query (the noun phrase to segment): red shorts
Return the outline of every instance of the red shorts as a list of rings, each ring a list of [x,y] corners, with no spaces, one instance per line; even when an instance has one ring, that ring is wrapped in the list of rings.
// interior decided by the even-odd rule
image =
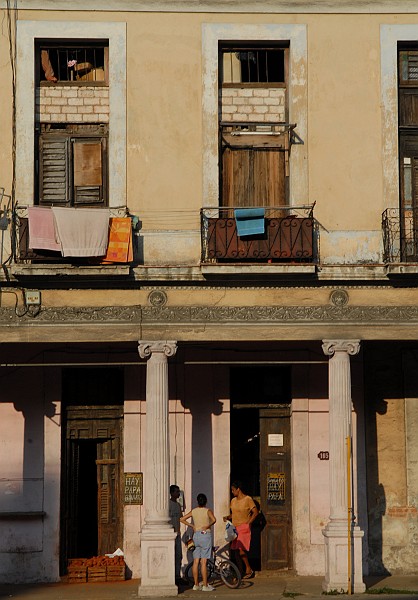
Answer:
[[[237,532],[237,538],[231,542],[231,549],[236,550],[242,549],[246,551],[249,551],[251,540],[251,529],[249,524],[235,525]]]

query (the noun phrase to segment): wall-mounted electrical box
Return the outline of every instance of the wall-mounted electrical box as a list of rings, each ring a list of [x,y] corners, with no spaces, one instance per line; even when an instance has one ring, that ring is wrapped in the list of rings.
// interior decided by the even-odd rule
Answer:
[[[41,304],[41,292],[38,290],[25,290],[24,295],[25,293],[25,302],[27,306],[31,305],[38,306]]]

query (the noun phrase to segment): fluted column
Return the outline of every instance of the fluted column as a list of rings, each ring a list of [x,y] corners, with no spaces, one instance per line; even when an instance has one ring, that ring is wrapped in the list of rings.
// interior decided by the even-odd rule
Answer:
[[[331,357],[329,363],[329,444],[330,464],[330,512],[329,521],[323,532],[325,543],[326,572],[323,587],[324,591],[341,590],[347,591],[349,586],[348,536],[349,518],[352,541],[351,552],[352,557],[350,578],[354,592],[362,592],[365,588],[362,578],[362,554],[361,539],[363,534],[348,514],[347,485],[348,462],[347,451],[347,438],[351,436],[351,421],[352,411],[350,357],[359,353],[360,345],[359,340],[324,340],[322,348],[325,354]]]
[[[178,591],[175,583],[174,560],[174,541],[176,535],[170,523],[169,514],[169,439],[168,416],[168,358],[175,355],[177,348],[176,341],[156,341],[151,342],[141,341],[138,348],[141,358],[148,358],[146,377],[146,430],[145,434],[146,460],[144,471],[144,488],[145,522],[141,532],[141,583],[137,594],[142,597],[177,595]]]

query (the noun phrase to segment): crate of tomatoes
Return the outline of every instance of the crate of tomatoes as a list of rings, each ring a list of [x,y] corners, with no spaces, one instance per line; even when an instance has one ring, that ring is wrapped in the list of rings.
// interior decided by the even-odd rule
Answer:
[[[85,558],[69,559],[68,564],[68,581],[71,583],[115,581],[121,581],[125,580],[125,564],[123,556],[110,557],[106,556],[96,556],[91,558]]]

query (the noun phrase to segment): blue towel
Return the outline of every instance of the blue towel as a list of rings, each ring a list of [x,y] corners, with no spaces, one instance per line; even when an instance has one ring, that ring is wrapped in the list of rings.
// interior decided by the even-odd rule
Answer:
[[[235,209],[234,214],[236,222],[237,232],[239,237],[261,234],[265,233],[265,208],[243,208],[241,209]]]

